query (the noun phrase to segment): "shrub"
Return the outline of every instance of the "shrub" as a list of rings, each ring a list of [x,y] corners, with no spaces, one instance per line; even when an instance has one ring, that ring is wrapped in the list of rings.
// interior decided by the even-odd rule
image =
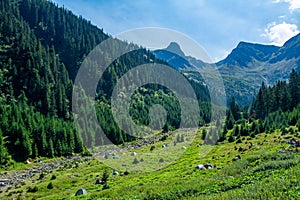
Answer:
[[[53,189],[53,185],[51,181],[47,186],[48,189]]]
[[[236,144],[241,143],[242,143],[242,141],[240,137],[236,142]]]
[[[230,143],[235,141],[235,139],[232,134],[231,134],[228,139],[228,143],[229,141]]]
[[[155,148],[155,146],[151,146],[150,149],[150,151],[153,151]]]
[[[253,172],[257,172],[261,171],[272,170],[282,168],[287,169],[293,166],[297,165],[299,160],[295,159],[290,159],[288,160],[272,161],[266,162],[259,165],[253,168]]]
[[[139,162],[136,157],[132,163],[134,164],[138,164]]]
[[[34,193],[38,191],[38,187],[36,186],[32,187],[34,188],[28,187],[27,192]]]
[[[39,176],[39,180],[42,180],[45,176],[44,172],[43,174],[42,172]]]
[[[56,179],[56,175],[52,175],[51,179],[49,180],[55,180]]]
[[[280,135],[285,135],[289,132],[283,127],[281,130],[282,134]]]
[[[104,184],[102,189],[104,190],[109,189],[109,185],[106,183]]]
[[[109,174],[107,170],[106,169],[103,173],[102,178],[103,183],[106,184],[108,180],[109,176]]]
[[[165,133],[160,140],[161,141],[165,141],[168,137]]]

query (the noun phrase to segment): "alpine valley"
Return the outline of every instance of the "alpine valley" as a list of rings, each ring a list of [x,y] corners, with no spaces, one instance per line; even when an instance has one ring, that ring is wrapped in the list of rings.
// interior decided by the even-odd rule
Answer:
[[[206,63],[190,56],[186,56],[177,43],[171,42],[167,48],[153,51],[115,38],[87,20],[67,9],[47,0],[0,0],[0,199],[184,199],[300,199],[300,153],[300,33],[290,39],[281,47],[241,42],[225,59],[215,63]],[[74,84],[81,65],[95,47],[107,39],[112,39],[112,45],[103,51],[99,51],[99,57],[104,60],[112,59],[110,52],[116,52],[121,49],[134,49],[114,60],[99,78],[98,85],[94,88],[96,96],[91,99],[81,85]],[[195,92],[194,99],[187,95],[180,100],[177,93],[163,85],[151,83],[139,87],[132,80],[140,75],[136,73],[131,76],[124,76],[136,67],[145,64],[155,66],[162,65],[182,76]],[[133,93],[117,93],[118,98],[130,99],[128,110],[130,118],[121,111],[116,114],[121,120],[117,122],[113,113],[112,99],[116,85],[122,81],[130,87],[137,88]],[[219,95],[218,91],[212,92],[203,79],[202,74],[206,73],[213,79],[217,77],[209,71],[216,67],[222,76],[215,81],[222,81],[225,86],[227,105],[212,102],[212,95]],[[80,91],[80,100],[76,108],[72,107],[74,90]],[[183,112],[196,117],[187,117],[182,125]],[[99,69],[88,69],[89,73],[97,75]],[[134,122],[135,126],[126,126],[126,130],[119,126]],[[182,107],[182,102],[189,105],[193,103],[194,107]],[[93,123],[93,117],[97,118],[99,122]],[[95,110],[95,116],[91,114]]]

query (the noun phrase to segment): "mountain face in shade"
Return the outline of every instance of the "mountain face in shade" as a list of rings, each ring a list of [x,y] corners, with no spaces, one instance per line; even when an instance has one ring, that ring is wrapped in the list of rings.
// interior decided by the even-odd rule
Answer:
[[[275,55],[270,61],[270,63],[274,63],[279,62],[285,60],[297,59],[297,67],[300,68],[300,47],[300,34],[299,34],[293,37],[285,43]]]
[[[153,51],[154,55],[159,59],[163,60],[167,62],[175,69],[178,70],[185,70],[198,69],[203,68],[209,64],[206,63],[200,60],[198,60],[190,56],[186,56],[182,50],[181,49],[180,45],[175,42],[171,42],[167,48]]]
[[[178,44],[175,42],[171,42],[167,48],[159,50],[156,50],[153,52],[157,58],[163,60],[167,62],[175,69],[177,70],[181,70],[190,68],[190,69],[194,67],[186,60],[185,55]]]
[[[219,66],[223,64],[232,65],[237,65],[243,68],[249,68],[254,67],[250,65],[255,61],[262,62],[269,60],[272,55],[280,49],[279,47],[272,45],[265,45],[248,43],[244,42],[240,42],[236,48],[223,60],[217,63],[215,63]]]
[[[165,50],[173,53],[178,55],[182,57],[185,57],[185,55],[183,51],[181,49],[180,45],[175,42],[171,42],[167,48]]]

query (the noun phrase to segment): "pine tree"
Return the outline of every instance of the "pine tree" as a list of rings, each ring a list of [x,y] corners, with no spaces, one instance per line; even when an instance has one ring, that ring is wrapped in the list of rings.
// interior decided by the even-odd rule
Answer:
[[[230,134],[229,139],[228,137],[228,142],[230,142],[230,143],[235,141],[235,139],[233,135],[234,134]]]
[[[300,94],[299,89],[300,89],[299,84],[299,80],[298,80],[296,71],[293,68],[290,74],[289,85],[289,90],[291,99],[290,106],[289,105],[290,110],[291,110],[296,107],[299,102],[300,98]]]
[[[5,144],[1,128],[0,130],[0,165],[4,165],[7,164],[10,159],[10,157],[6,147]]]
[[[201,139],[204,140],[205,140],[205,139],[207,135],[207,131],[208,130],[204,129],[202,131]]]
[[[48,156],[52,158],[53,156],[54,158],[55,153],[54,155],[55,151],[54,153],[54,148],[53,143],[51,138],[50,137],[49,143]]]
[[[236,121],[240,119],[241,118],[240,111],[241,113],[239,106],[237,105],[234,97],[231,97],[229,108],[229,109],[232,114],[234,120]]]

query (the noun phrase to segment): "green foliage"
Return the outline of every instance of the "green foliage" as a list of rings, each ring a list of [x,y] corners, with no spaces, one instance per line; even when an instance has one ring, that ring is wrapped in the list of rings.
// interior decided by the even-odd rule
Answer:
[[[278,81],[275,86],[271,87],[266,87],[264,83],[262,85],[258,93],[251,106],[249,115],[243,115],[244,118],[236,121],[233,114],[233,110],[238,110],[238,106],[234,102],[234,98],[231,102],[229,110],[227,111],[227,115],[225,123],[225,126],[223,130],[223,134],[226,134],[229,130],[233,129],[232,133],[230,136],[229,141],[234,141],[234,136],[251,136],[253,139],[257,134],[265,132],[268,133],[272,132],[277,129],[280,129],[282,135],[291,134],[297,134],[299,130],[300,108],[300,100],[299,96],[300,82],[300,73],[297,73],[293,70],[290,75],[289,83]],[[287,129],[288,126],[297,126],[297,131],[295,132],[294,128]]]
[[[102,175],[102,179],[101,179],[104,184],[106,185],[109,177],[109,172],[106,170],[105,170]]]
[[[155,146],[151,146],[150,149],[150,151],[153,151],[155,148]]]
[[[109,189],[110,188],[108,184],[106,183],[104,184],[102,189],[105,190]]]
[[[165,133],[160,139],[160,141],[166,141],[166,140],[168,137],[167,133],[166,135]]]
[[[1,1],[0,4],[0,48],[5,47],[0,53],[0,63],[1,67],[0,74],[0,116],[1,120],[0,127],[0,160],[1,164],[9,163],[10,155],[17,161],[23,161],[29,158],[35,158],[41,156],[53,157],[70,154],[74,152],[79,153],[82,151],[82,144],[79,137],[75,132],[75,128],[70,119],[70,102],[72,84],[65,66],[61,59],[56,45],[52,37],[49,43],[39,37],[42,35],[50,37],[48,32],[55,24],[53,20],[46,20],[52,16],[48,14],[57,8],[54,4],[44,1],[30,1],[24,0],[17,3],[10,1]],[[57,14],[60,16],[66,16],[71,15],[62,9]],[[76,142],[67,142],[73,141],[76,136]],[[63,34],[58,36],[67,36]]]
[[[205,139],[207,135],[207,131],[204,127],[204,129],[202,129],[201,139],[204,140],[205,140]]]
[[[32,193],[34,193],[38,191],[38,187],[36,186],[32,187],[28,187],[27,192]]]
[[[230,143],[235,141],[235,139],[233,135],[231,133],[228,139],[228,143],[229,141]]]
[[[288,111],[292,111],[300,102],[300,74],[295,72],[293,69],[290,74],[290,78],[288,83],[281,81],[277,81],[276,85],[272,87],[267,88],[263,82],[263,84],[256,97],[251,108],[252,114],[255,118],[263,119],[270,113],[280,110],[284,112]],[[296,122],[294,117],[291,121],[291,124],[295,124]]]
[[[1,119],[0,130],[0,164],[8,164],[11,156],[15,160],[20,161],[41,156],[50,157],[70,155],[74,153],[82,153],[82,155],[90,155],[84,146],[91,147],[107,143],[106,137],[115,144],[120,144],[136,139],[141,134],[129,126],[128,134],[121,130],[113,118],[110,103],[112,91],[120,77],[136,66],[152,62],[166,64],[162,61],[156,59],[149,50],[141,49],[123,55],[112,63],[104,73],[98,84],[95,106],[97,111],[97,117],[103,130],[106,135],[102,135],[98,124],[90,124],[90,116],[78,116],[77,122],[82,125],[79,131],[83,135],[78,135],[73,124],[71,110],[72,84],[83,60],[95,46],[110,37],[103,31],[81,17],[76,16],[66,9],[57,7],[54,3],[44,0],[23,0],[19,1],[0,1],[0,66],[0,115]],[[153,84],[148,84],[136,90],[132,97],[129,110],[131,117],[138,125],[145,126],[150,123],[149,110],[154,104],[161,104],[166,110],[168,115],[166,124],[164,126],[160,120],[155,127],[163,127],[163,131],[167,132],[179,128],[181,117],[180,105],[173,92],[162,86]],[[210,103],[208,88],[194,81],[189,81],[194,89],[199,102],[201,124],[210,120]],[[123,47],[132,45],[123,42],[112,47],[112,51]],[[89,113],[89,108],[84,107],[84,102],[80,110]],[[102,52],[104,58],[110,58],[109,53]],[[85,94],[81,101],[90,101]],[[193,119],[189,119],[188,124],[193,124]],[[193,110],[187,112],[194,113]]]
[[[51,175],[53,176],[49,179],[51,180],[55,180],[56,179],[56,175]]]
[[[40,173],[38,180],[39,179],[40,180],[44,179],[45,175],[44,173]]]
[[[241,113],[239,106],[237,105],[234,97],[232,97],[229,105],[229,112],[231,112],[234,120],[236,121],[240,119],[241,118],[240,111]]]
[[[134,164],[138,164],[139,162],[136,157],[132,163]]]
[[[47,189],[53,189],[54,187],[51,181],[47,186]]]
[[[11,158],[6,147],[2,132],[1,127],[0,129],[0,165],[4,165],[8,164]]]

